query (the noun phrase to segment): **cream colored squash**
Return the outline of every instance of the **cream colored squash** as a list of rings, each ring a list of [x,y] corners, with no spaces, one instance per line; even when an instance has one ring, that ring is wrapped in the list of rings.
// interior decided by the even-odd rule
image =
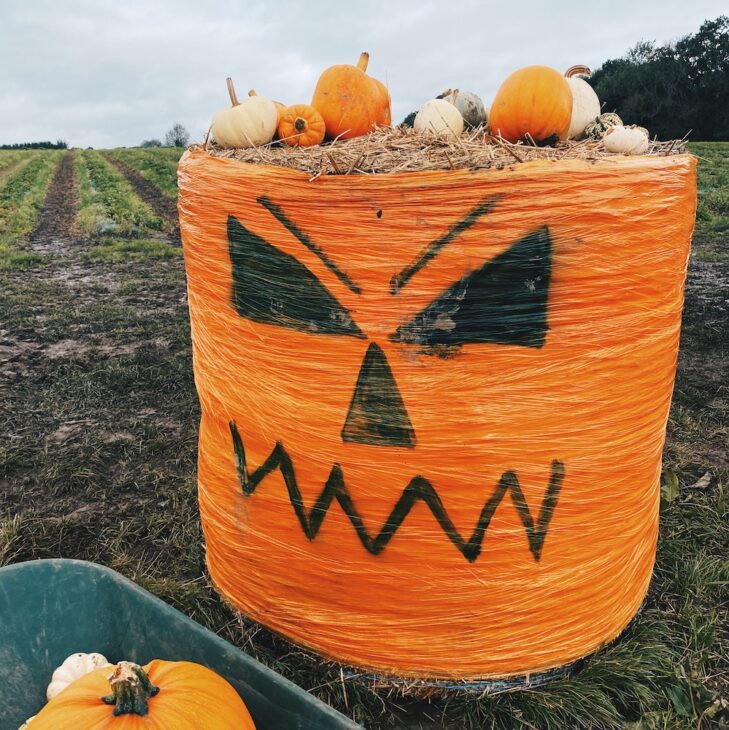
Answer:
[[[598,96],[590,85],[582,76],[590,77],[591,71],[587,66],[571,66],[565,73],[573,98],[572,115],[568,135],[568,139],[581,139],[585,137],[585,131],[588,124],[596,119],[600,114],[601,105]]]
[[[47,700],[51,700],[73,682],[83,676],[101,667],[112,666],[102,654],[96,653],[77,653],[68,657],[53,673],[51,681],[47,689]]]
[[[443,99],[433,99],[425,102],[416,115],[413,125],[416,132],[433,134],[451,141],[456,140],[462,132],[464,127],[464,118],[454,105]]]
[[[603,141],[606,151],[628,155],[636,155],[645,153],[649,146],[649,138],[645,129],[637,127],[614,126],[608,129],[603,139]]]
[[[266,144],[272,140],[275,133],[278,117],[278,113],[274,102],[261,96],[251,95],[239,102],[231,79],[227,78],[227,84],[232,106],[220,111],[214,116],[211,131],[213,139],[221,146],[231,148],[246,148]]]

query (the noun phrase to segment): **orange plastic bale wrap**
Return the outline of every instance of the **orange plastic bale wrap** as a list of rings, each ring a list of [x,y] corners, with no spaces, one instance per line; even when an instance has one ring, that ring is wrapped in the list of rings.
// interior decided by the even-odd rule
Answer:
[[[529,162],[510,169],[321,177],[315,181],[295,170],[219,158],[200,150],[186,152],[179,166],[180,217],[188,284],[196,382],[202,409],[199,449],[199,495],[210,573],[221,594],[243,613],[291,640],[344,663],[401,676],[468,679],[532,673],[567,664],[616,637],[640,608],[649,583],[656,550],[661,455],[674,380],[686,268],[695,210],[695,160],[687,155]]]

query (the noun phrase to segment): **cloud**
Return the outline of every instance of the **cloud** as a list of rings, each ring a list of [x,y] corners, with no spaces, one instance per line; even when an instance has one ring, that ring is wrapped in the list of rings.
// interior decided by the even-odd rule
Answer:
[[[309,101],[320,71],[335,63],[354,63],[362,49],[371,53],[370,72],[388,84],[393,98],[393,119],[398,120],[447,86],[479,92],[488,103],[506,74],[520,66],[538,62],[563,69],[577,62],[597,67],[606,59],[619,56],[641,39],[664,42],[697,30],[703,20],[721,15],[725,1],[687,4],[678,0],[664,0],[659,14],[652,2],[613,0],[610,5],[527,0],[499,5],[477,1],[439,2],[364,0],[348,6],[322,2],[245,3],[215,0],[204,3],[195,0],[115,3],[108,0],[70,2],[5,0],[0,33],[0,143],[62,138],[77,146],[129,146],[163,134],[176,121],[182,122],[198,140],[203,136],[214,113],[227,104],[225,77],[233,76],[241,96],[253,87],[261,94],[290,104]]]

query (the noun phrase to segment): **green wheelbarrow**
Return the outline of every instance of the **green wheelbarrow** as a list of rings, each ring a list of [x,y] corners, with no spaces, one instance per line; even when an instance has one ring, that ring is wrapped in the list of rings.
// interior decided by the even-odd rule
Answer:
[[[100,652],[113,662],[125,659],[144,664],[154,658],[193,661],[207,666],[226,678],[243,698],[259,730],[363,730],[360,726],[114,571],[96,564],[77,560],[54,559],[33,561],[0,568],[0,730],[15,730],[46,703],[45,692],[53,670],[74,652]]]

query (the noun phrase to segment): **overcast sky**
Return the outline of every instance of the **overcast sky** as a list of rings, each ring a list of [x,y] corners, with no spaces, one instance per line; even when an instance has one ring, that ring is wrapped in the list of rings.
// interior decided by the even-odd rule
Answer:
[[[258,2],[207,0],[0,0],[0,144],[62,138],[74,146],[132,146],[151,137],[161,138],[176,120],[186,125],[194,140],[201,139],[214,112],[226,105],[225,77],[232,76],[241,96],[253,87],[261,94],[288,104],[309,102],[319,73],[330,64],[355,63],[361,50],[370,51],[370,73],[390,86],[395,122],[447,87],[478,92],[488,105],[500,82],[512,71],[523,65],[546,64],[561,70],[580,62],[596,68],[606,59],[618,57],[641,40],[669,41],[697,30],[703,20],[729,12],[728,0],[663,0],[659,3],[642,0],[569,1],[519,0],[509,2],[361,0],[347,3],[277,0]]]

